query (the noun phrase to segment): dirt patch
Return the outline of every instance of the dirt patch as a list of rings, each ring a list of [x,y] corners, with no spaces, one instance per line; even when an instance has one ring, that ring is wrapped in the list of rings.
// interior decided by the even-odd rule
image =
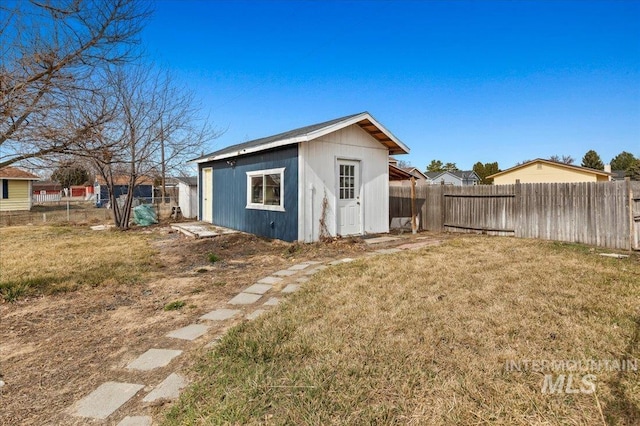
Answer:
[[[205,313],[222,306],[239,291],[268,274],[306,260],[325,260],[356,255],[379,247],[369,247],[359,239],[343,239],[327,243],[307,244],[286,243],[244,234],[223,235],[212,239],[193,240],[176,233],[168,233],[165,227],[135,231],[150,234],[150,245],[156,251],[154,264],[159,278],[152,281],[132,284],[83,287],[76,291],[26,299],[0,305],[1,328],[0,333],[0,376],[7,384],[0,389],[0,424],[84,424],[89,422],[69,416],[68,408],[106,381],[120,381],[150,385],[158,384],[170,373],[192,362],[203,346],[164,337],[168,332],[191,323]],[[150,348],[163,348],[182,349],[186,352],[167,368],[141,373],[132,372],[123,367]],[[165,311],[165,305],[178,300],[186,302],[181,309]],[[212,327],[206,338],[212,339],[223,330]],[[220,259],[212,263],[208,260],[210,252]],[[115,415],[103,424],[108,424],[123,417]]]

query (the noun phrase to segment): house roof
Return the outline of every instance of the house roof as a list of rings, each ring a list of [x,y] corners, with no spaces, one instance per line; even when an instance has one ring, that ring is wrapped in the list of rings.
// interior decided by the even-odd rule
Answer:
[[[249,141],[224,148],[190,161],[200,163],[228,158],[301,142],[307,142],[351,125],[356,124],[389,149],[389,154],[406,154],[410,149],[367,112],[363,112],[328,121],[299,128],[274,135]]]
[[[423,178],[427,179],[427,176],[417,168],[415,167],[405,167],[401,169],[413,175],[418,178]]]
[[[389,180],[392,181],[405,180],[409,180],[413,176],[410,172],[403,170],[403,169],[393,165],[394,164],[389,164]]]
[[[0,178],[4,179],[21,180],[40,180],[40,177],[36,175],[31,173],[11,166],[8,166],[0,169]]]
[[[627,171],[625,170],[612,170],[611,175],[612,175],[612,179],[617,180],[624,180],[627,174]]]
[[[595,169],[561,163],[539,158],[527,162],[494,174],[486,177],[489,178],[494,178],[496,177],[536,163],[542,163],[570,170],[585,172],[589,172],[594,174],[608,177],[612,174],[604,171]]]
[[[449,174],[460,179],[470,178],[473,174],[478,180],[479,178],[476,173],[472,170],[466,171],[456,170],[454,171],[431,172],[426,172],[425,175],[431,180],[435,180],[441,176],[445,174]]]
[[[125,185],[129,185],[129,176],[125,175],[117,175],[119,176],[114,176],[113,180],[113,184],[118,186]],[[154,179],[150,177],[146,176],[140,176],[137,180],[137,185],[153,185]],[[96,178],[96,182],[100,185],[106,185],[106,181],[99,174]]]
[[[173,177],[174,180],[185,184],[189,186],[197,186],[198,184],[198,178],[195,176],[191,177]]]

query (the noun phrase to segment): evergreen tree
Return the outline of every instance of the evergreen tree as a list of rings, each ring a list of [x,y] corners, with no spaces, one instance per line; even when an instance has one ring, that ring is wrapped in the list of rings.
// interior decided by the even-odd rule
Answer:
[[[428,172],[439,172],[446,171],[444,170],[442,161],[433,159],[427,167],[426,170]]]
[[[628,170],[634,163],[636,159],[633,154],[629,153],[630,152],[623,151],[611,160],[610,164],[612,170]]]
[[[600,170],[604,170],[604,164],[601,159],[597,152],[593,150],[589,150],[584,156],[581,163],[582,167],[586,167],[588,168]]]

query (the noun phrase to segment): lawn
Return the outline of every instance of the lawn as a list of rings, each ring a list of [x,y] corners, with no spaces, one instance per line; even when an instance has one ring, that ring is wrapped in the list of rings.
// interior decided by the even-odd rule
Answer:
[[[148,237],[138,232],[94,231],[84,227],[60,226],[22,226],[0,228],[0,296],[6,301],[12,301],[22,297],[75,290],[83,286],[91,286],[121,284],[129,284],[137,282],[154,267],[153,250],[149,247]]]
[[[470,424],[585,424],[632,425],[640,423],[640,376],[632,361],[640,357],[640,263],[637,255],[627,259],[603,258],[587,247],[549,242],[480,236],[450,239],[441,246],[397,254],[366,258],[322,271],[276,310],[232,329],[215,348],[206,353],[191,373],[194,383],[166,415],[165,424]],[[632,360],[626,368],[602,367],[609,360]],[[575,361],[601,362],[601,368],[588,362],[574,372]],[[559,386],[561,374],[566,382]]]

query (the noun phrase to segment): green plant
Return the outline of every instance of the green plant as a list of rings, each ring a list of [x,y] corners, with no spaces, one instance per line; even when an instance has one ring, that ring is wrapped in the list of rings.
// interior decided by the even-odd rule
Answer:
[[[164,306],[164,310],[167,311],[178,310],[184,307],[186,304],[185,302],[181,300],[177,300],[169,303]]]
[[[220,260],[221,260],[216,254],[212,253],[208,253],[207,256],[208,260],[210,263],[214,263]]]

